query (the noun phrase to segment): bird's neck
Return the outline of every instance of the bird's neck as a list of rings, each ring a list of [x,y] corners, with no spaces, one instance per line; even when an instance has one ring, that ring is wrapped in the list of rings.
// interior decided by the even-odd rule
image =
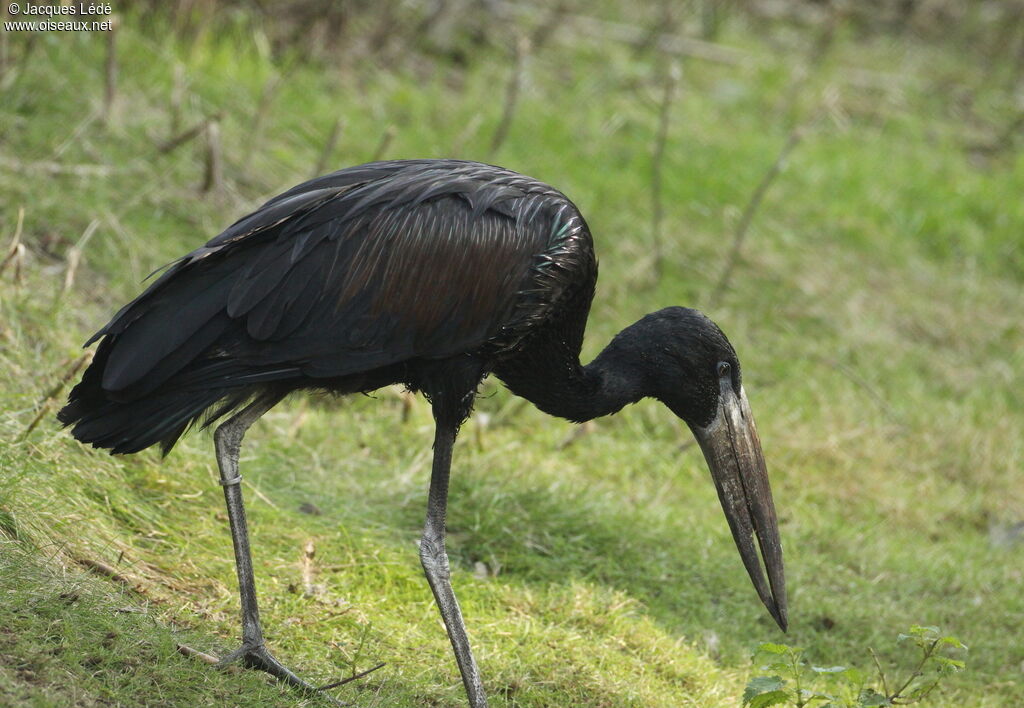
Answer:
[[[503,363],[495,368],[495,373],[515,394],[527,399],[545,413],[577,422],[581,422],[617,412],[625,405],[636,402],[646,395],[640,368],[633,364],[632,357],[615,340],[598,355],[593,362],[585,366],[580,363],[578,351],[554,338],[548,342],[534,343],[512,360]]]

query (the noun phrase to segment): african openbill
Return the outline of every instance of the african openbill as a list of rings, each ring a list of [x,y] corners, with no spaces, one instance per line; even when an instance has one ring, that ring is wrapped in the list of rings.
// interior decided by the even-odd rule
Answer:
[[[454,160],[382,161],[344,169],[297,186],[271,200],[174,264],[87,342],[100,341],[95,357],[58,417],[78,439],[116,454],[137,452],[159,442],[166,454],[189,426],[228,417],[213,434],[229,516],[241,596],[243,644],[221,662],[239,660],[305,690],[315,690],[270,655],[262,637],[238,468],[240,443],[247,429],[287,394],[308,388],[348,394],[399,383],[428,397],[436,424],[432,473],[420,557],[451,642],[472,707],[486,706],[486,698],[451,584],[445,545],[445,520],[451,455],[457,432],[469,414],[480,382],[490,373],[546,413],[579,422],[610,414],[644,397],[656,398],[687,423],[703,450],[743,563],[760,597],[782,629],[787,623],[783,562],[774,507],[761,448],[733,347],[719,328],[701,312],[680,307],[662,308],[626,328],[587,366],[578,360],[598,272],[592,239],[584,218],[564,194],[539,181],[495,166]]]

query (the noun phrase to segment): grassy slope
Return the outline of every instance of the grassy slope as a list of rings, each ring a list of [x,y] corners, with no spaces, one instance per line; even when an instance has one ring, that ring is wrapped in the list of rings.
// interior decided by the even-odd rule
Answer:
[[[603,269],[586,352],[592,356],[619,327],[664,304],[707,305],[739,210],[785,141],[792,115],[808,115],[825,96],[831,110],[806,138],[767,197],[729,294],[711,311],[740,351],[780,506],[791,588],[791,642],[806,646],[815,662],[867,664],[867,645],[892,660],[893,634],[912,622],[938,623],[971,644],[970,668],[937,702],[946,705],[1004,706],[1022,700],[1022,547],[991,544],[989,528],[1022,519],[1021,289],[1024,159],[1009,155],[978,167],[962,148],[975,137],[951,100],[957,87],[982,85],[982,70],[952,50],[843,39],[808,82],[796,91],[791,67],[807,42],[787,42],[791,57],[742,33],[728,38],[762,59],[746,68],[688,63],[666,156],[667,276],[652,288],[648,278],[649,157],[656,119],[649,58],[620,47],[552,48],[533,58],[510,139],[494,160],[557,184],[580,204],[596,236]],[[258,127],[251,112],[277,70],[242,33],[181,48],[139,34],[129,21],[123,34],[119,115],[108,128],[98,118],[103,38],[48,35],[1,90],[0,209],[5,234],[23,206],[28,259],[21,287],[5,272],[0,281],[0,594],[0,702],[35,705],[217,702],[292,705],[299,699],[248,673],[217,674],[174,653],[174,640],[216,652],[234,648],[237,601],[228,540],[208,435],[192,435],[164,462],[154,453],[115,459],[80,446],[47,419],[24,440],[21,434],[85,337],[137,290],[144,274],[210,236],[262,198],[306,178],[337,115],[348,121],[333,165],[368,160],[385,124],[398,129],[388,155],[483,158],[500,112],[507,59],[486,55],[461,74],[430,63],[409,71],[291,69]],[[780,638],[744,577],[698,451],[677,448],[686,430],[657,405],[642,402],[560,452],[571,426],[523,408],[491,381],[474,419],[468,423],[455,461],[450,520],[455,582],[495,705],[729,705],[741,691],[752,645]],[[344,692],[366,706],[461,705],[462,687],[415,555],[429,466],[430,415],[421,401],[403,426],[399,398],[383,391],[376,399],[287,402],[252,432],[243,460],[267,634],[279,655],[317,680],[388,663]],[[173,62],[182,62],[189,84],[183,123],[222,110],[228,193],[217,199],[196,197],[202,157],[194,144],[160,157],[153,146],[167,137]],[[66,254],[92,219],[100,220],[71,291],[60,297]],[[977,109],[997,122],[1010,110],[996,70],[978,93]],[[316,541],[319,593],[307,598],[301,591],[300,556],[308,538]],[[135,590],[83,573],[74,558],[102,560],[129,575]],[[39,163],[109,165],[100,176],[48,175]],[[899,75],[865,86],[849,65]],[[322,515],[300,513],[302,503],[314,503]]]

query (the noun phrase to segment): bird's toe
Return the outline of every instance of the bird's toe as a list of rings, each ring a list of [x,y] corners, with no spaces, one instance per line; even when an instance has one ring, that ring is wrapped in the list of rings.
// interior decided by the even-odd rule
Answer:
[[[216,664],[217,668],[224,668],[238,661],[246,668],[263,671],[273,676],[278,680],[308,695],[317,695],[333,705],[338,706],[351,706],[352,704],[341,702],[301,678],[275,658],[261,641],[260,643],[245,643],[236,650],[222,657]]]

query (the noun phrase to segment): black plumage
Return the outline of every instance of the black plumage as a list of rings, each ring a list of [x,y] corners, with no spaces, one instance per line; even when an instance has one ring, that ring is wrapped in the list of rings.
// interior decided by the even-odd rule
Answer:
[[[579,358],[598,270],[587,222],[564,194],[539,181],[496,166],[452,160],[407,160],[370,163],[311,180],[275,197],[198,249],[171,264],[140,296],[120,310],[87,344],[99,341],[95,357],[58,416],[79,440],[119,453],[131,453],[159,443],[167,453],[189,425],[227,417],[213,435],[234,543],[242,606],[243,644],[221,662],[240,660],[307,691],[316,690],[278,662],[263,645],[238,470],[240,443],[247,428],[285,396],[298,389],[316,388],[347,394],[399,383],[428,396],[435,419],[434,459],[420,558],[446,626],[472,707],[486,706],[486,697],[451,584],[445,545],[445,520],[451,456],[458,429],[470,412],[479,382],[490,373],[545,412],[578,422],[609,414],[646,396],[658,399],[687,423],[701,445],[744,565],[762,601],[784,630],[787,622],[784,575],[777,523],[761,447],[744,389],[737,354],[721,330],[703,314],[680,306],[661,309],[626,328],[587,366]]]
[[[90,339],[103,341],[91,366],[59,417],[79,439],[119,453],[132,453],[159,442],[167,452],[183,431],[222,398],[230,404],[216,409],[223,416],[268,385],[276,390],[321,387],[346,393],[398,382],[419,390],[419,364],[465,353],[498,359],[517,349],[526,335],[550,324],[568,303],[580,322],[585,322],[597,272],[591,237],[579,212],[562,194],[543,183],[501,168],[459,161],[413,160],[372,163],[311,180],[271,200],[198,249],[171,264],[157,280]]]

